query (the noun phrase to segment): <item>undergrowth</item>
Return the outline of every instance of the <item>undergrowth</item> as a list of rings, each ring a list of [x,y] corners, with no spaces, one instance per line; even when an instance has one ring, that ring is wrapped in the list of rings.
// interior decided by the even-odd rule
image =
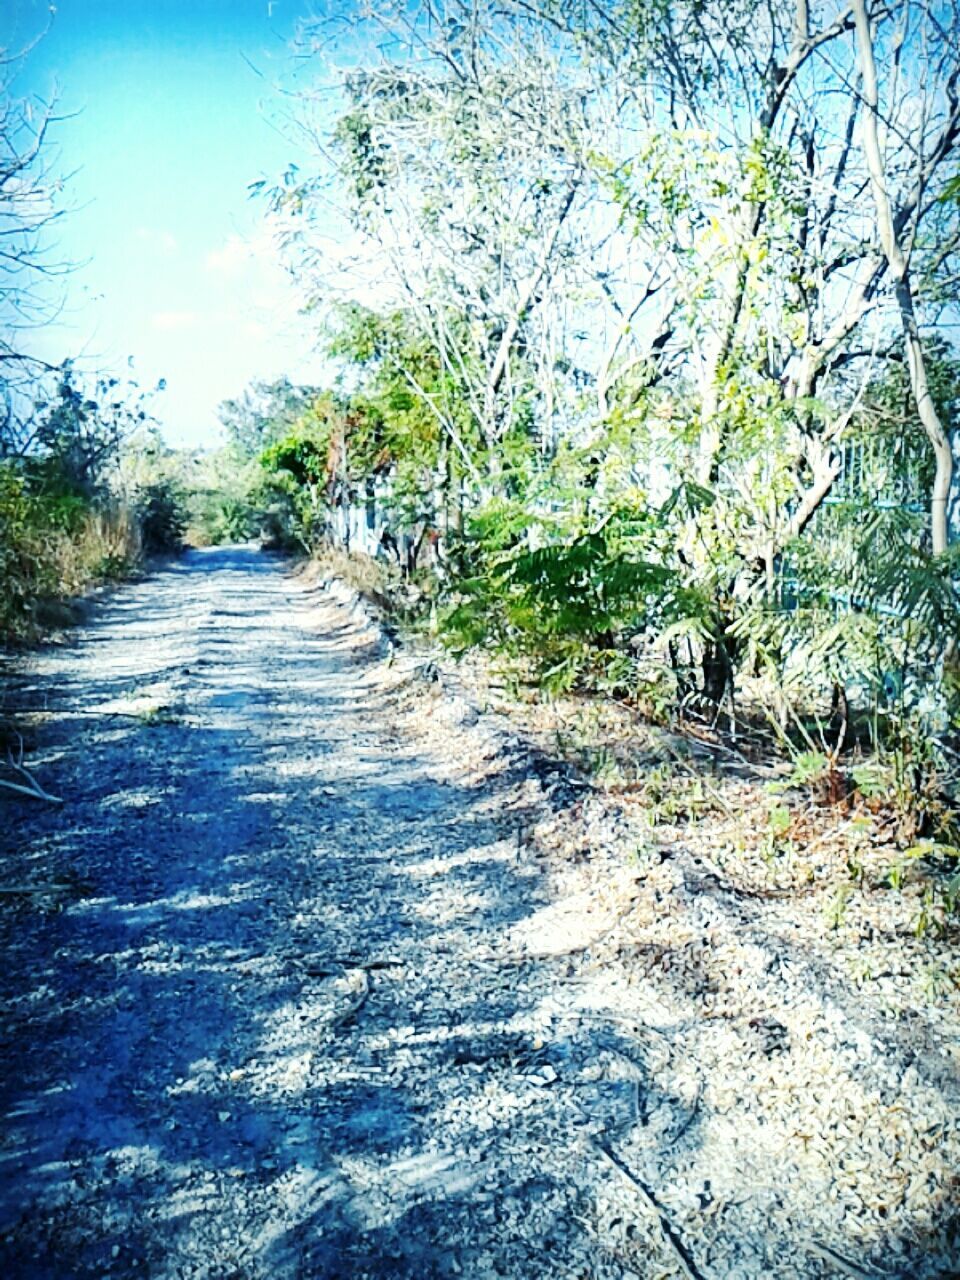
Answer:
[[[909,702],[887,699],[879,713],[885,729],[875,738],[851,719],[839,742],[827,718],[800,706],[797,725],[772,731],[762,693],[752,700],[747,691],[738,705],[733,734],[726,718],[707,717],[693,708],[651,704],[642,691],[631,697],[624,689],[555,689],[529,656],[495,653],[471,659],[483,689],[482,702],[521,720],[545,748],[639,818],[654,844],[667,848],[677,838],[707,847],[707,856],[729,882],[759,896],[819,893],[825,931],[843,930],[858,894],[886,894],[910,904],[911,928],[920,937],[954,932],[960,900],[960,804],[947,741],[939,747]],[[433,598],[429,590],[406,582],[393,565],[329,548],[319,557],[325,571],[340,577],[376,604],[390,624],[400,619],[423,635],[430,632]]]
[[[0,640],[6,644],[34,641],[57,617],[56,604],[78,595],[93,584],[124,578],[138,562],[142,549],[140,527],[132,511],[118,505],[93,505],[72,494],[48,496],[31,490],[25,478],[9,465],[0,465],[0,573],[5,587],[0,597]]]
[[[311,561],[320,573],[338,578],[375,606],[388,627],[405,631],[424,630],[429,627],[431,600],[428,584],[410,580],[395,564],[360,553],[346,551],[334,544],[324,544],[314,554]]]

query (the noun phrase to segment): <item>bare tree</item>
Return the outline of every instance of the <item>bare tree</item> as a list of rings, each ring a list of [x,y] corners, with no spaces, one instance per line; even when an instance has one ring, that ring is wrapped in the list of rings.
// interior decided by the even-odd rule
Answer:
[[[50,365],[30,351],[29,334],[58,315],[62,302],[59,280],[72,268],[59,260],[50,232],[64,211],[59,202],[64,181],[55,173],[49,132],[58,119],[53,105],[17,93],[17,78],[29,49],[14,53],[0,49],[0,391],[0,453],[22,449],[30,435],[31,392],[38,378],[52,370]]]

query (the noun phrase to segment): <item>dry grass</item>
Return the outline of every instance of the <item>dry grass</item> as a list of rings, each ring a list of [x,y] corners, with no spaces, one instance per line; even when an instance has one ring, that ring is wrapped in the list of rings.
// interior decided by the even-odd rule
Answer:
[[[386,598],[399,584],[399,574],[383,563],[369,556],[345,551],[339,548],[324,548],[313,558],[322,576],[335,576],[363,595],[375,601],[380,597]]]
[[[72,531],[31,526],[19,530],[16,544],[3,547],[4,591],[0,607],[0,642],[11,644],[30,643],[72,621],[67,603],[94,585],[126,576],[140,560],[142,550],[137,522],[127,509],[119,507],[88,513]]]
[[[384,623],[389,627],[403,627],[421,614],[424,602],[424,595],[417,586],[405,581],[401,572],[397,567],[363,554],[349,553],[337,548],[321,548],[304,566],[302,572],[310,580],[334,577],[345,584],[374,606]]]

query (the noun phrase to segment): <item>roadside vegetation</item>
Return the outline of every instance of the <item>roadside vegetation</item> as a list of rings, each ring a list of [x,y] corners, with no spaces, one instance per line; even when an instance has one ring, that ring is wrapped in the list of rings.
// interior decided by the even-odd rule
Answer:
[[[17,76],[25,54],[0,50],[0,330],[0,644],[22,644],[76,620],[71,601],[92,585],[122,578],[138,566],[143,556],[178,549],[185,524],[182,489],[168,462],[172,455],[150,431],[150,394],[111,373],[88,373],[69,358],[55,364],[34,354],[32,336],[59,316],[72,263],[57,261],[55,225],[66,210],[52,152],[51,132],[58,124],[55,105],[17,96]]]
[[[180,549],[186,522],[185,496],[175,473],[165,463],[173,456],[149,429],[146,398],[133,383],[122,386],[116,378],[100,378],[87,385],[66,365],[34,387],[51,386],[50,401],[36,401],[31,408],[29,438],[4,438],[0,461],[0,572],[4,585],[0,613],[0,639],[7,644],[28,642],[76,620],[71,602],[91,586],[124,578],[140,566],[145,556],[174,552]]]
[[[303,25],[300,51],[343,87],[340,118],[316,117],[310,89],[293,100],[307,157],[276,185],[254,184],[307,299],[304,324],[317,324],[332,374],[324,387],[261,381],[221,408],[225,443],[213,453],[173,453],[152,433],[142,395],[108,377],[88,386],[70,367],[41,368],[9,344],[0,355],[9,387],[0,454],[4,636],[25,639],[41,627],[49,602],[128,571],[144,551],[244,540],[335,561],[404,626],[418,628],[460,657],[479,654],[512,694],[556,715],[555,742],[610,788],[646,789],[647,768],[674,767],[672,750],[652,760],[630,744],[655,731],[706,746],[708,760],[775,770],[781,797],[762,794],[761,819],[772,862],[796,835],[797,795],[827,820],[880,814],[899,857],[927,868],[938,910],[955,906],[960,842],[960,491],[953,461],[960,436],[960,355],[954,343],[960,273],[960,17],[953,6],[833,7],[794,0],[623,5],[488,3],[417,11],[389,2]],[[7,169],[44,187],[43,151],[12,103],[6,116]],[[377,288],[350,280],[330,234],[330,206],[345,210],[352,250]],[[23,268],[9,288],[21,289],[41,227],[6,197]],[[338,65],[333,34],[348,20],[361,61]],[[594,730],[568,728],[570,704]]]
[[[460,655],[478,651],[497,664],[510,688],[543,704],[617,707],[626,748],[584,739],[576,751],[612,785],[646,787],[628,741],[654,727],[710,744],[709,757],[775,767],[786,798],[763,802],[763,833],[774,855],[797,834],[790,795],[809,798],[826,821],[884,811],[903,857],[930,870],[936,902],[953,907],[958,893],[960,723],[958,493],[953,456],[960,433],[960,358],[952,340],[960,262],[958,17],[953,8],[909,4],[868,13],[860,1],[841,11],[787,1],[770,5],[469,5],[446,23],[389,3],[355,13],[355,47],[378,50],[365,64],[341,71],[348,106],[332,129],[317,123],[306,91],[300,119],[315,156],[264,193],[297,275],[308,284],[336,376],[328,388],[256,387],[224,413],[234,480],[208,503],[210,537],[261,534],[268,544],[377,561],[367,586]],[[328,260],[327,210],[333,198],[348,207],[352,237],[379,271],[376,307]],[[303,47],[330,71],[331,28],[317,20],[302,31]]]

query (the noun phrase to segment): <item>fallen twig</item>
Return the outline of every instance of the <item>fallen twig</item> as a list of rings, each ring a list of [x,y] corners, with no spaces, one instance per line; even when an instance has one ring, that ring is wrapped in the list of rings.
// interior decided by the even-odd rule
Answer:
[[[62,800],[46,793],[40,787],[31,787],[25,786],[5,780],[0,779],[0,786],[17,794],[57,804],[63,803]]]
[[[312,977],[341,977],[348,970],[376,971],[399,967],[401,960],[391,957],[377,958],[369,960],[360,960],[349,958],[332,957],[328,960],[319,959],[305,960],[293,959],[293,963],[298,964],[306,975]]]
[[[333,962],[329,963],[311,963],[302,966],[302,970],[305,975],[309,977],[321,978],[334,977],[343,977],[345,971],[343,966]]]
[[[752,887],[736,883],[726,872],[710,870],[707,874],[691,880],[690,884],[698,893],[713,888],[723,893],[729,893],[736,897],[757,900],[790,900],[811,896],[824,888],[823,880],[816,880],[798,885],[778,888]]]
[[[665,1149],[668,1150],[675,1146],[690,1128],[698,1114],[703,1093],[704,1086],[702,1076],[698,1082],[697,1093],[690,1107],[689,1113],[666,1144]]]
[[[855,1277],[859,1280],[875,1280],[879,1273],[873,1269],[866,1269],[860,1266],[832,1247],[816,1240],[810,1240],[809,1245],[810,1250],[815,1254],[849,1276]]]
[[[17,734],[19,744],[16,760],[10,748],[7,753],[9,766],[23,780],[23,784],[0,779],[0,786],[16,793],[55,804],[62,804],[63,800],[46,792],[32,775],[23,765],[24,747],[22,736]]]
[[[648,1187],[603,1143],[593,1141],[590,1145],[612,1165],[639,1195],[642,1202],[655,1218],[664,1241],[673,1252],[680,1267],[687,1280],[705,1280],[704,1274],[700,1272],[679,1235],[670,1222],[662,1208]]]
[[[69,892],[77,887],[73,884],[64,882],[54,882],[42,884],[5,886],[0,886],[0,896],[15,896],[61,892]]]

